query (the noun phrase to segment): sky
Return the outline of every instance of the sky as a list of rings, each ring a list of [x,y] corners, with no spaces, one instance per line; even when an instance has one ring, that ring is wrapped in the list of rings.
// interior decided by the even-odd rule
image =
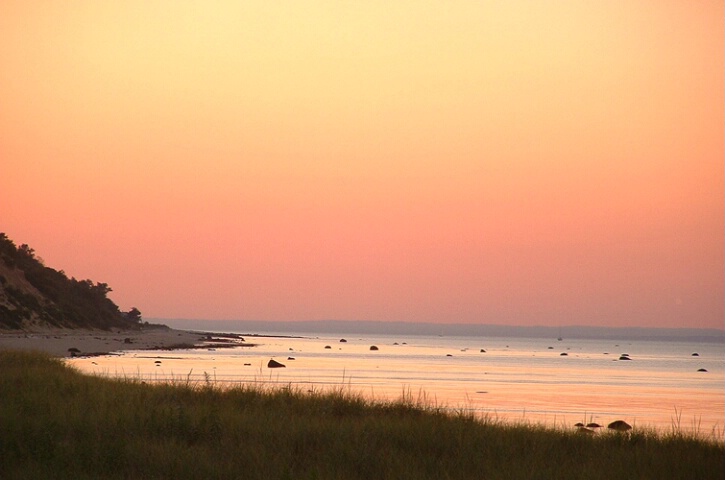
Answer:
[[[285,321],[325,319],[552,326],[568,325],[723,328],[725,320],[724,66],[725,14],[722,1],[629,0],[625,1],[289,1],[4,1],[0,18],[0,228],[18,245],[28,243],[49,266],[76,278],[108,283],[120,309],[139,308],[145,317]]]

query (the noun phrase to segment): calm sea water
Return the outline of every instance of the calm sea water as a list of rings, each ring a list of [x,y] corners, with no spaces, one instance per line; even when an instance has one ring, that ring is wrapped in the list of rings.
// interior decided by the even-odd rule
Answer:
[[[589,340],[430,336],[355,336],[336,334],[312,337],[307,334],[290,332],[288,336],[249,336],[246,341],[257,346],[214,350],[136,351],[101,357],[72,359],[67,361],[84,372],[108,376],[129,376],[151,381],[185,380],[287,386],[316,391],[343,387],[380,400],[397,399],[404,395],[446,408],[469,411],[508,421],[534,422],[569,429],[577,422],[606,424],[619,418],[637,427],[649,427],[668,432],[674,427],[722,440],[725,421],[725,354],[721,343]],[[266,364],[271,358],[283,363],[287,368],[268,369]],[[624,353],[632,360],[619,360]]]

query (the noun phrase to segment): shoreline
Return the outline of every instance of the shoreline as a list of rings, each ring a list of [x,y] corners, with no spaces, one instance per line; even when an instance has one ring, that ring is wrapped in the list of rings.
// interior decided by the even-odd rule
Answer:
[[[253,347],[254,343],[245,343],[243,335],[218,333],[168,328],[154,328],[138,330],[116,330],[112,331],[79,329],[47,329],[28,331],[0,331],[0,351],[5,350],[39,351],[61,358],[111,355],[117,352],[140,350],[164,350],[208,348]]]

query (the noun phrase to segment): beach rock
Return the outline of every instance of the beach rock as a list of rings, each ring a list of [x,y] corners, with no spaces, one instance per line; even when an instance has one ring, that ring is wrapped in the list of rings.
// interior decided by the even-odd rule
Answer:
[[[585,425],[581,422],[577,422],[577,423],[573,425],[576,427],[584,427]]]
[[[347,341],[347,340],[343,338],[338,342],[342,343],[346,343]]]
[[[295,360],[295,357],[287,357],[287,360]]]
[[[560,353],[560,356],[568,356],[568,353],[564,352]]]
[[[700,355],[696,352],[694,353],[692,353],[691,356],[698,356]]]
[[[376,351],[380,349],[377,346],[373,345],[368,348],[372,351]]]
[[[607,428],[613,430],[623,432],[628,431],[632,429],[632,426],[622,420],[618,420],[610,423],[608,426]]]
[[[480,353],[486,353],[486,350],[484,349],[480,349]]]
[[[331,346],[329,345],[327,345],[323,348],[327,349],[331,349]]]
[[[587,428],[601,428],[603,427],[599,424],[595,422],[591,422],[586,425]]]
[[[701,368],[696,371],[700,372],[708,372],[708,370],[704,368]]]
[[[286,366],[285,365],[280,363],[273,359],[270,359],[267,365],[269,369],[270,368],[286,368]]]
[[[627,361],[632,360],[629,356],[624,356],[624,355],[619,357],[619,360],[623,360]]]

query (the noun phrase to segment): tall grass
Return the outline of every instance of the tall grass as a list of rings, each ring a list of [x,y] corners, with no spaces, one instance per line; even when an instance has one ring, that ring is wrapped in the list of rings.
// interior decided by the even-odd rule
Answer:
[[[149,385],[134,379],[117,380],[85,376],[47,355],[0,351],[0,479],[54,478],[92,479],[300,479],[513,479],[550,478],[597,479],[620,478],[696,479],[723,478],[725,453],[723,444],[676,432],[660,435],[650,431],[635,431],[629,435],[605,433],[589,436],[531,425],[507,424],[490,418],[481,420],[463,412],[449,414],[408,392],[395,402],[374,402],[343,388],[324,392],[302,392],[293,388],[271,389],[263,386],[219,388],[211,381],[195,383],[188,381]]]

